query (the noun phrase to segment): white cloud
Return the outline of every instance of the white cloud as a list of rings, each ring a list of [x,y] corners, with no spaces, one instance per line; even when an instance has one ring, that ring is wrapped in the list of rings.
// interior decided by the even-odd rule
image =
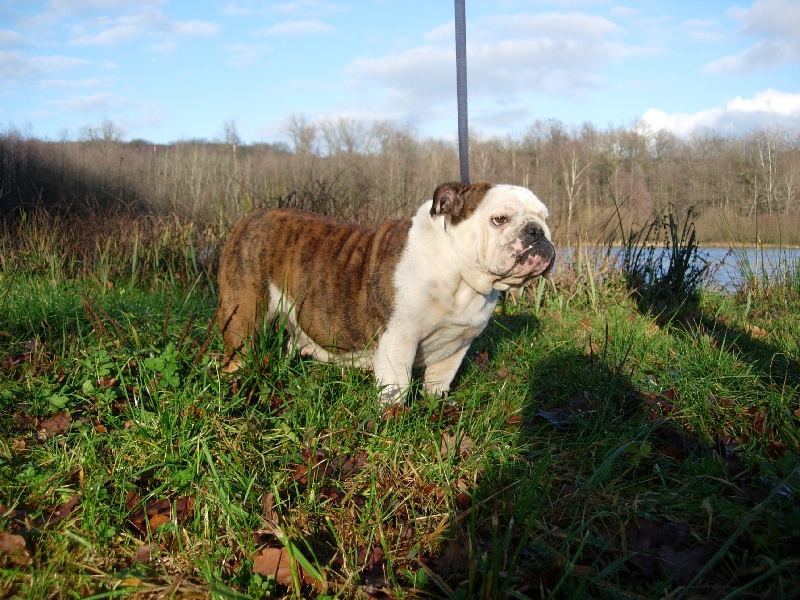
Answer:
[[[166,21],[165,32],[181,36],[213,36],[218,32],[219,28],[216,24],[200,21],[193,20],[185,21]]]
[[[149,46],[149,49],[154,52],[163,55],[170,55],[174,53],[177,49],[179,45],[177,40],[173,38],[169,39],[166,39],[162,41],[154,43]]]
[[[88,10],[99,9],[108,10],[119,7],[124,7],[130,3],[125,0],[49,0],[50,8],[60,13],[79,13]]]
[[[228,58],[227,63],[232,66],[237,67],[244,67],[256,63],[262,59],[264,54],[264,50],[261,46],[250,44],[234,44],[232,45],[223,45],[222,49],[228,53]]]
[[[748,99],[737,97],[729,101],[723,107],[717,107],[695,113],[685,113],[669,114],[657,109],[649,109],[642,117],[642,121],[654,130],[666,130],[682,137],[687,137],[697,131],[713,130],[728,134],[744,133],[755,128],[764,128],[775,125],[781,125],[795,128],[800,127],[800,93],[787,93],[772,89],[768,89]]]
[[[777,36],[788,39],[797,37],[797,33],[800,28],[800,5],[794,0],[756,0],[748,10],[737,7],[731,8],[731,14],[742,22],[742,28],[744,33],[751,35],[766,37]]]
[[[276,24],[268,28],[255,31],[256,35],[302,35],[328,33],[332,32],[336,30],[332,25],[318,20],[299,20],[295,21],[287,21]]]
[[[17,51],[0,51],[0,78],[14,81],[35,79],[51,73],[60,73],[67,69],[78,67],[87,64],[84,60],[63,56],[33,56]]]
[[[343,9],[341,5],[317,0],[294,0],[287,2],[266,4],[261,0],[242,0],[227,4],[222,10],[222,14],[237,16],[247,16],[269,14],[281,14],[296,18],[305,18],[323,16],[341,12]]]
[[[7,47],[12,46],[22,45],[25,41],[24,37],[15,31],[9,30],[0,30],[0,46]]]
[[[710,73],[727,72],[731,73],[746,74],[757,72],[761,69],[774,67],[787,62],[796,62],[800,60],[800,40],[793,42],[778,40],[770,40],[760,42],[752,46],[742,53],[737,55],[729,55],[705,65],[704,71]]]
[[[168,18],[157,8],[150,6],[144,6],[137,12],[114,17],[103,16],[83,21],[71,28],[70,43],[77,46],[87,46],[91,45],[112,46],[144,37],[163,36],[211,36],[218,32],[217,24],[193,20],[179,21]]]
[[[613,16],[623,18],[630,19],[638,17],[641,13],[640,9],[623,6],[616,6],[611,8],[609,14]]]
[[[740,30],[741,35],[756,38],[755,42],[743,52],[723,57],[706,65],[705,70],[711,73],[721,72],[742,73],[752,73],[764,68],[769,68],[787,63],[800,61],[800,20],[800,4],[795,0],[757,0],[748,8],[736,7],[730,10],[730,15],[741,23]]]
[[[101,92],[91,95],[74,97],[67,100],[56,101],[55,104],[65,109],[80,112],[94,112],[103,113],[129,105],[130,101],[126,98],[109,92]]]
[[[621,28],[614,23],[602,17],[594,16],[581,13],[544,13],[542,14],[523,14],[499,16],[488,19],[488,27],[477,32],[479,36],[497,40],[509,35],[520,36],[535,36],[551,38],[579,40],[586,35],[588,43],[603,41],[608,36],[622,32]]]
[[[89,79],[75,80],[53,79],[44,79],[39,82],[40,87],[48,89],[65,89],[86,88],[107,87],[108,83],[98,79],[93,78]]]
[[[627,56],[647,53],[647,49],[626,46],[615,39],[624,32],[614,23],[604,18],[579,13],[520,14],[488,18],[468,23],[467,39],[468,83],[471,102],[483,100],[507,103],[528,93],[549,93],[572,98],[584,97],[591,91],[604,86],[602,71],[609,64]],[[359,91],[381,89],[383,94],[382,104],[394,114],[413,113],[419,118],[441,111],[441,104],[453,100],[455,72],[451,22],[428,31],[424,45],[379,58],[358,57],[346,67],[345,72]]]
[[[722,24],[718,21],[714,19],[691,19],[682,23],[681,26],[686,32],[689,38],[701,42],[720,42],[724,40],[725,36],[722,31]]]

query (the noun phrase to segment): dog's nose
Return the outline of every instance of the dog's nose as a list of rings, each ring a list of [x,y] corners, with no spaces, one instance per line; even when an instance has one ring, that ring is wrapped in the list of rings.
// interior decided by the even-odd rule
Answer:
[[[541,226],[535,223],[530,223],[525,226],[524,230],[525,234],[536,239],[544,237],[544,232]]]

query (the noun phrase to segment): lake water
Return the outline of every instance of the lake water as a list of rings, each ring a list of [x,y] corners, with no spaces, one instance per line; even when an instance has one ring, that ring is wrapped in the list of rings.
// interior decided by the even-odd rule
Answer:
[[[700,247],[699,252],[700,256],[709,262],[706,285],[709,289],[720,289],[730,291],[741,289],[744,283],[743,274],[751,273],[761,279],[774,279],[788,272],[796,278],[800,278],[800,248],[769,248],[741,247],[734,249],[727,247]],[[612,256],[618,256],[621,250],[618,246],[612,250]],[[665,256],[665,267],[667,262]]]
[[[710,262],[709,272],[711,276],[709,286],[732,290],[741,289],[743,282],[743,273],[751,273],[759,278],[775,279],[789,272],[795,275],[800,273],[800,248],[738,248],[734,250],[722,247],[705,247],[700,249],[701,256]]]

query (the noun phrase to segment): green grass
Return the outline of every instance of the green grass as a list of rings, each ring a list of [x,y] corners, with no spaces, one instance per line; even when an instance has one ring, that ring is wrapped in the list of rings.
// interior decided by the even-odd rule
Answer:
[[[419,396],[402,415],[382,420],[371,375],[281,354],[279,336],[264,334],[242,373],[222,377],[217,358],[221,341],[210,326],[215,304],[213,268],[196,259],[196,232],[175,221],[171,233],[139,237],[135,244],[89,244],[83,254],[59,251],[58,237],[13,253],[14,237],[3,238],[0,295],[0,538],[0,597],[42,598],[129,597],[399,597],[790,598],[800,591],[799,418],[800,301],[795,294],[721,295],[708,293],[667,320],[641,312],[618,274],[586,255],[516,301],[508,299],[471,350],[448,403]],[[279,555],[289,568],[276,573]]]

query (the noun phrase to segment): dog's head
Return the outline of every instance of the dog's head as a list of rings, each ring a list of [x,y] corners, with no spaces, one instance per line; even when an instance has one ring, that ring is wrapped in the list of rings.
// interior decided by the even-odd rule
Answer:
[[[502,290],[520,286],[536,276],[548,274],[554,263],[555,251],[546,221],[549,215],[547,207],[528,189],[512,185],[498,185],[481,182],[476,184],[447,183],[440,185],[435,191],[430,212],[433,219],[440,218],[461,261],[462,269],[477,269],[484,280],[490,280],[493,289]]]

